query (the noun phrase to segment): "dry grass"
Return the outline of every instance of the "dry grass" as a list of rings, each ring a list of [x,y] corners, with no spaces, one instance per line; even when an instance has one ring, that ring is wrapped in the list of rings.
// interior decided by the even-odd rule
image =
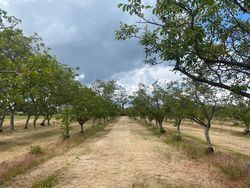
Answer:
[[[214,155],[207,155],[205,151],[206,151],[206,143],[202,140],[196,137],[185,134],[183,134],[182,141],[176,141],[175,136],[175,132],[173,129],[167,130],[166,134],[163,135],[159,133],[158,129],[151,126],[146,125],[142,122],[139,123],[146,127],[151,133],[164,141],[165,143],[174,147],[178,150],[182,151],[191,159],[200,161],[212,165],[220,170],[224,174],[233,182],[238,182],[243,186],[247,187],[250,186],[250,171],[246,168],[250,160],[250,156],[242,154],[237,152],[229,151],[226,152],[225,150],[221,151],[216,151]]]
[[[189,188],[193,187],[188,185],[183,186],[185,185],[181,185],[166,183],[168,182],[161,180],[159,177],[158,179],[154,179],[146,180],[142,182],[139,182],[132,184],[132,188],[184,188],[184,187],[186,188],[191,187]]]
[[[27,153],[17,157],[12,160],[8,161],[5,161],[0,164],[1,168],[0,169],[0,185],[10,180],[18,175],[22,174],[28,170],[33,168],[46,161],[56,156],[61,155],[68,151],[74,147],[85,141],[87,138],[95,136],[97,132],[101,131],[108,125],[106,124],[104,125],[100,125],[96,126],[92,129],[90,125],[85,131],[84,134],[76,133],[72,134],[70,139],[66,141],[61,140],[63,139],[58,139],[44,148],[44,153],[43,153],[39,155],[35,155],[31,153]]]
[[[224,174],[225,174],[230,178],[237,181],[238,180],[243,181],[249,178],[250,176],[249,172],[246,167],[246,163],[243,162],[244,159],[240,158],[236,158],[235,156],[230,155],[220,152],[218,152],[213,155],[208,157],[206,157],[208,161],[208,162],[220,168]]]

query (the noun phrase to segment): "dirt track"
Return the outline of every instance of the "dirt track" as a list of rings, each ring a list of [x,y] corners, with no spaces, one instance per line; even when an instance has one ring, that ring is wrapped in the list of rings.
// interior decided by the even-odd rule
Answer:
[[[133,187],[134,184],[145,182],[153,187],[230,187],[227,184],[227,179],[212,167],[189,159],[182,153],[169,146],[150,134],[147,130],[136,123],[126,118],[121,118],[116,124],[108,126],[105,130],[96,137],[88,140],[79,146],[73,149],[64,155],[56,157],[52,159],[24,174],[14,179],[9,187],[30,187],[35,181],[43,179],[52,174],[56,174],[58,179],[57,188],[68,187],[72,188],[79,187]]]

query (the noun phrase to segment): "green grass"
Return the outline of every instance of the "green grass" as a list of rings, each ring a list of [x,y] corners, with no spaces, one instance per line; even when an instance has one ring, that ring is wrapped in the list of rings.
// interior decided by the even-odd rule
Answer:
[[[30,146],[30,153],[35,155],[44,154],[45,151],[44,150],[41,146],[37,145],[38,146]]]
[[[15,120],[26,120],[27,116],[22,115],[18,116],[20,115],[15,115],[14,119],[15,117]],[[10,120],[10,116],[8,114],[5,118],[5,120],[9,121]]]
[[[55,175],[52,175],[48,176],[46,179],[42,180],[41,180],[33,184],[31,188],[51,188],[55,186],[58,182],[57,177]]]

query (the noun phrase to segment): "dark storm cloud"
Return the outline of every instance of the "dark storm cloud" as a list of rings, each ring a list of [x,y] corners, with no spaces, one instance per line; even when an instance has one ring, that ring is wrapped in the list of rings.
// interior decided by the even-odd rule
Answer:
[[[120,42],[114,40],[114,31],[119,25],[120,21],[128,21],[132,19],[116,7],[120,0],[55,0],[0,0],[0,4],[11,14],[21,18],[23,22],[21,26],[28,35],[37,32],[44,39],[46,44],[51,47],[53,52],[63,64],[68,64],[73,67],[80,66],[80,73],[85,75],[84,83],[89,83],[97,79],[110,79],[116,73],[127,71],[143,66],[144,56],[136,41]]]

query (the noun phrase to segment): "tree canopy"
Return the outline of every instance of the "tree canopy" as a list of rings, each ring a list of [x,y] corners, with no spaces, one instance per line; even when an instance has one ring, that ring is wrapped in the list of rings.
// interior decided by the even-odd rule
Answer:
[[[128,3],[118,5],[122,10],[127,12],[131,15],[138,17],[139,21],[135,24],[130,25],[122,22],[116,33],[116,39],[121,40],[125,40],[129,38],[137,38],[144,49],[146,56],[145,62],[154,65],[165,62],[169,62],[173,67],[173,71],[178,71],[187,76],[193,80],[197,81],[225,89],[245,97],[250,98],[249,88],[250,90],[250,6],[249,1],[242,1],[234,0],[230,1],[200,0],[159,0],[153,5],[148,6],[143,4],[141,0],[129,0]]]

